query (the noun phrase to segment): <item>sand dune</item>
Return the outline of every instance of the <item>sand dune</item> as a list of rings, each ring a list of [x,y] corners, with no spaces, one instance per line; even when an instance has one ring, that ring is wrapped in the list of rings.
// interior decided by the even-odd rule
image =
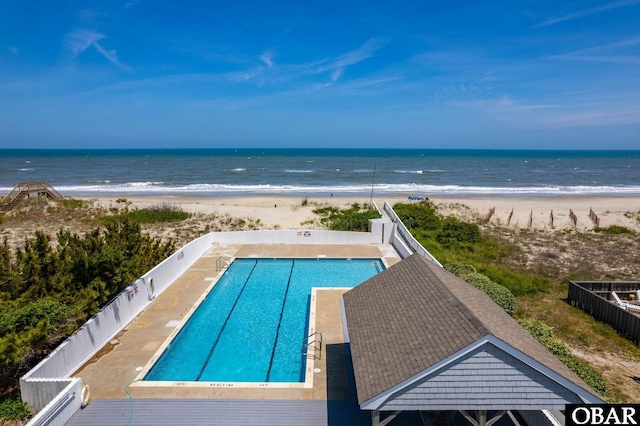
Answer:
[[[585,230],[593,229],[597,222],[601,228],[617,225],[640,231],[640,197],[597,197],[589,196],[535,197],[438,197],[430,198],[439,207],[439,211],[445,215],[452,214],[462,219],[480,221],[489,218],[489,223],[517,228],[529,228],[539,230],[555,231],[568,229]],[[189,195],[150,195],[148,196],[131,196],[126,198],[131,208],[141,208],[168,205],[176,206],[188,212],[209,214],[213,213],[257,219],[267,228],[291,229],[311,226],[302,224],[317,217],[311,211],[317,207],[330,205],[345,208],[354,203],[369,203],[370,197],[302,197],[271,195],[267,196],[222,196],[218,197]],[[407,197],[375,197],[374,200],[381,208],[385,201],[392,205],[398,202],[410,202]],[[117,197],[91,197],[107,208],[123,204],[116,203]],[[571,211],[575,216],[575,225],[571,217]]]

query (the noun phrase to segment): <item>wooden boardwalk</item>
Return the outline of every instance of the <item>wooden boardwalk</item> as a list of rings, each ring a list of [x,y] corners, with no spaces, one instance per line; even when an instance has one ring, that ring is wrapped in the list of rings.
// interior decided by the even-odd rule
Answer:
[[[11,192],[0,200],[0,211],[7,211],[14,207],[18,202],[25,198],[35,195],[39,197],[44,197],[50,199],[63,199],[63,196],[59,193],[50,185],[46,182],[24,182],[16,185]]]

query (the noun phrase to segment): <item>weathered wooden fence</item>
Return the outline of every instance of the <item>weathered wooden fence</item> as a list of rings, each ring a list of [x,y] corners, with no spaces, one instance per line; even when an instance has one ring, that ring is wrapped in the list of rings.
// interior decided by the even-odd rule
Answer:
[[[600,221],[596,213],[590,208],[590,211],[589,216],[593,223],[596,227],[599,227],[600,223]]]
[[[577,217],[574,212],[570,208],[569,215],[569,216],[572,221],[575,227],[576,225],[577,227]]]
[[[617,330],[620,335],[632,341],[637,345],[640,345],[640,317],[618,306],[610,301],[612,292],[628,293],[637,291],[640,287],[640,282],[574,282],[569,282],[568,301],[574,306],[578,307],[596,319],[610,325]]]

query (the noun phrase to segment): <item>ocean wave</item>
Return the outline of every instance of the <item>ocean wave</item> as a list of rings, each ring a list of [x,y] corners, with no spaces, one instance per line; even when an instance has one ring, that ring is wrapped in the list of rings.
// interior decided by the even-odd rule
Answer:
[[[17,170],[23,172],[28,171],[33,171],[36,169],[32,168],[20,168]]]
[[[312,173],[313,171],[314,170],[302,169],[285,169],[284,172],[289,173]]]
[[[140,188],[152,187],[163,186],[165,182],[128,182],[130,183],[126,183],[122,184],[124,188],[125,187]]]
[[[140,195],[171,194],[223,195],[232,194],[283,194],[326,195],[331,193],[338,194],[371,194],[372,185],[363,184],[357,185],[281,185],[261,184],[251,185],[209,184],[167,185],[162,182],[132,182],[123,184],[65,185],[57,185],[56,190],[65,195],[81,194],[86,195],[115,194],[136,194]],[[376,183],[373,187],[374,192],[378,194],[428,195],[519,196],[601,195],[636,196],[640,195],[640,186],[614,186],[598,185],[498,187],[447,185],[399,184]],[[1,192],[9,192],[12,188],[0,188]]]
[[[230,171],[233,171],[238,172],[242,171],[246,171],[246,168],[235,168]]]
[[[401,173],[418,174],[423,174],[423,171],[421,170],[394,170],[395,173]]]

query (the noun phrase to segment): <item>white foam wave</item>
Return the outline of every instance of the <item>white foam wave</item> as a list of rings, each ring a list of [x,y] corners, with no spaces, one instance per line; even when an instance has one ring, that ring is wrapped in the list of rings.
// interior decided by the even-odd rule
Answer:
[[[421,170],[394,170],[395,173],[401,173],[418,174],[423,174],[423,171]]]
[[[36,169],[33,168],[19,168],[18,170],[22,172],[28,171],[32,171]]]
[[[164,194],[171,193],[212,195],[237,194],[312,194],[325,195],[330,193],[339,194],[370,194],[372,187],[366,184],[356,185],[272,185],[268,184],[256,185],[196,184],[178,186],[165,185],[161,182],[135,182],[123,184],[80,185],[57,185],[55,189],[64,194]],[[397,184],[376,183],[373,190],[379,194],[459,195],[494,196],[549,196],[572,195],[605,195],[640,196],[640,186],[613,186],[599,185],[516,187],[488,187],[480,186]],[[1,192],[9,192],[12,188],[0,188]]]
[[[298,169],[286,169],[285,172],[288,173],[312,173],[313,171],[314,170]]]
[[[165,183],[161,182],[131,182],[123,184],[124,187],[141,188],[152,187],[161,186]]]
[[[243,171],[246,171],[246,168],[235,168],[231,170],[237,172]]]

